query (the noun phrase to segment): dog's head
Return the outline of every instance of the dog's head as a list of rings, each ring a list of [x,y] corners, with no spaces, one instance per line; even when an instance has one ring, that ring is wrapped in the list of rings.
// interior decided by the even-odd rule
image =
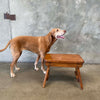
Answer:
[[[51,35],[57,39],[64,39],[64,35],[66,32],[66,30],[62,30],[58,28],[54,28],[56,29],[53,29],[50,31]]]

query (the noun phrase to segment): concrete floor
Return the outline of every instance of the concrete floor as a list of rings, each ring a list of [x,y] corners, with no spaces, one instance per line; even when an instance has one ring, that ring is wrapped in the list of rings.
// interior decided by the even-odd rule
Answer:
[[[18,72],[16,72],[16,77],[14,78],[10,78],[9,71],[9,69],[10,63],[0,63],[0,100],[81,100],[100,100],[100,65],[84,65],[81,69],[81,73],[83,84],[84,89],[82,91],[78,82],[76,81],[74,73],[74,69],[66,68],[51,68],[49,80],[48,81],[45,88],[42,88],[42,85],[44,76],[41,70],[40,70],[37,72],[33,70],[33,63],[18,63],[18,66],[22,69]],[[40,63],[38,66],[40,67]]]

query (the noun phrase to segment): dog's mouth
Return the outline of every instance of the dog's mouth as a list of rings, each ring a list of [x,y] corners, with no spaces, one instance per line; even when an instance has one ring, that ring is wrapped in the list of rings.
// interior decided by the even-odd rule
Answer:
[[[64,33],[63,35],[57,35],[57,38],[60,39],[64,39],[64,35],[63,37]]]

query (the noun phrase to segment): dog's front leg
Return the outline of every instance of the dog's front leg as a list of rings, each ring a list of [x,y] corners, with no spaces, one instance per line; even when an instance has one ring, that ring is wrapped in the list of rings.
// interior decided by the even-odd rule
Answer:
[[[41,70],[42,70],[45,75],[46,73],[46,72],[44,68],[44,55],[45,54],[41,53]]]
[[[38,67],[37,69],[37,64],[40,58],[40,56],[39,54],[34,64],[35,68],[34,68],[37,72],[39,69]]]

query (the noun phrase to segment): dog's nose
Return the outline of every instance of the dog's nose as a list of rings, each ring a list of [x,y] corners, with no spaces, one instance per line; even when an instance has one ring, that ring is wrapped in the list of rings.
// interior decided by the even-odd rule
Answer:
[[[64,30],[64,33],[66,33],[66,30]]]

